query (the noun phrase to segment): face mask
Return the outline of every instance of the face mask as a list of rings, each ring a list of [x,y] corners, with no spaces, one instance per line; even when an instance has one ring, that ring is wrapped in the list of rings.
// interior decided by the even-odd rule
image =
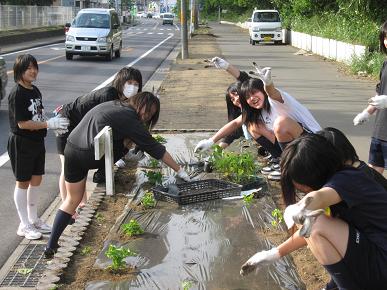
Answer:
[[[135,95],[136,93],[137,95],[138,90],[138,86],[134,85],[130,85],[126,83],[125,83],[124,87],[123,94],[126,98],[129,98]]]

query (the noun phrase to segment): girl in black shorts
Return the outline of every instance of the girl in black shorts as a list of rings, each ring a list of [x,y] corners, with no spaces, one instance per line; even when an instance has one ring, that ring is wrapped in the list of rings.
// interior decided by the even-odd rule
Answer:
[[[161,160],[175,171],[180,178],[186,181],[190,180],[188,175],[173,159],[164,146],[158,143],[149,132],[148,127],[143,124],[150,124],[150,128],[156,125],[159,116],[160,106],[159,99],[151,93],[147,92],[141,92],[130,98],[123,101],[112,101],[103,103],[90,110],[82,119],[76,128],[73,130],[68,138],[64,153],[65,159],[65,164],[64,169],[67,194],[66,199],[60,207],[55,218],[52,232],[45,251],[45,257],[52,257],[58,247],[58,240],[71,218],[82,199],[85,189],[87,173],[89,169],[98,168],[103,161],[96,161],[94,155],[94,137],[106,126],[111,126],[113,133],[113,147],[114,159],[118,160],[121,156],[124,146],[124,140],[129,139],[138,146],[141,150],[146,152],[155,159]]]
[[[52,118],[47,120],[44,114],[41,94],[38,88],[32,84],[36,80],[38,73],[38,65],[36,60],[32,55],[26,54],[17,56],[14,66],[14,79],[16,84],[10,92],[8,99],[9,103],[9,111],[10,135],[8,141],[8,153],[10,158],[12,169],[16,179],[16,184],[14,192],[14,199],[20,220],[20,224],[18,229],[17,234],[28,239],[39,239],[43,233],[49,233],[52,228],[37,217],[37,205],[39,197],[40,186],[44,172],[45,160],[45,148],[44,139],[47,133],[47,128],[66,130],[69,123],[66,118]]]
[[[63,202],[66,198],[66,191],[64,173],[64,151],[68,137],[72,131],[79,123],[88,111],[97,105],[105,102],[119,99],[124,100],[131,97],[137,93],[142,91],[142,76],[140,71],[131,67],[123,67],[116,75],[111,85],[91,92],[79,97],[72,102],[58,107],[55,111],[56,114],[67,118],[70,120],[70,124],[66,133],[57,135],[56,139],[57,147],[57,151],[60,157],[62,167],[59,183],[60,194]],[[86,202],[87,196],[85,192],[80,206],[82,207]],[[100,168],[97,174],[104,175],[104,168]]]

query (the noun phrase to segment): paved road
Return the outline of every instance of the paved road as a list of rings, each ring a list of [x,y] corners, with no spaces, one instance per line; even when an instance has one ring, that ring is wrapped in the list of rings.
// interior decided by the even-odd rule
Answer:
[[[277,46],[270,44],[264,44],[253,46],[249,44],[248,32],[242,30],[238,27],[225,24],[212,24],[214,34],[218,36],[217,41],[225,58],[242,70],[252,70],[251,62],[255,61],[262,67],[268,66],[272,67],[272,73],[275,84],[280,88],[288,92],[309,108],[322,127],[332,126],[342,130],[349,138],[355,147],[361,159],[368,161],[368,152],[373,121],[361,126],[354,127],[352,121],[355,115],[365,108],[368,98],[375,96],[375,82],[357,79],[338,72],[336,62],[324,61],[321,57],[315,56],[294,55],[299,49],[289,46]]]
[[[129,64],[142,71],[144,85],[168,54],[176,45],[181,37],[177,26],[161,25],[161,20],[153,19],[141,19],[139,25],[129,28],[123,32],[123,49],[121,57],[110,62],[98,57],[83,57],[75,56],[73,61],[66,61],[63,43],[35,48],[22,53],[30,53],[36,57],[39,63],[39,74],[36,84],[42,93],[45,108],[48,115],[58,105],[66,103],[104,83],[122,67]],[[15,233],[19,222],[13,201],[14,177],[11,170],[9,161],[5,163],[1,161],[7,160],[6,146],[9,129],[8,114],[8,106],[5,99],[0,109],[0,129],[3,133],[0,138],[0,179],[0,195],[2,199],[0,206],[0,268],[21,240]],[[53,133],[49,131],[46,141],[46,171],[41,188],[42,193],[39,204],[39,210],[40,214],[45,210],[58,194],[58,176],[60,169],[60,162],[56,152],[55,141]],[[22,52],[4,54],[9,70],[9,83],[6,90],[9,92],[13,85],[13,74],[11,70],[16,56]]]

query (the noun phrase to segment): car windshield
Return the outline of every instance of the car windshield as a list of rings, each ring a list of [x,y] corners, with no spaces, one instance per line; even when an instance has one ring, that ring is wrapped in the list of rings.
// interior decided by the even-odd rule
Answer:
[[[74,21],[74,27],[83,28],[110,28],[109,17],[107,14],[99,14],[87,13],[83,13],[78,15]]]
[[[255,12],[254,15],[253,22],[280,22],[280,18],[278,13],[276,12]]]
[[[173,18],[173,15],[171,14],[164,14],[163,18]]]

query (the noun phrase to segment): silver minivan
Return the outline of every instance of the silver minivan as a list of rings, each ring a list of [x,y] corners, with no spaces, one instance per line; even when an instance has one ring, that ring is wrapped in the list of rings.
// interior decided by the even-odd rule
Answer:
[[[105,56],[106,60],[112,60],[114,54],[117,58],[121,56],[122,42],[122,31],[118,15],[117,14],[114,9],[90,8],[80,10],[70,26],[70,23],[65,25],[70,27],[66,35],[65,48],[67,60],[71,60],[74,55],[98,55]]]

